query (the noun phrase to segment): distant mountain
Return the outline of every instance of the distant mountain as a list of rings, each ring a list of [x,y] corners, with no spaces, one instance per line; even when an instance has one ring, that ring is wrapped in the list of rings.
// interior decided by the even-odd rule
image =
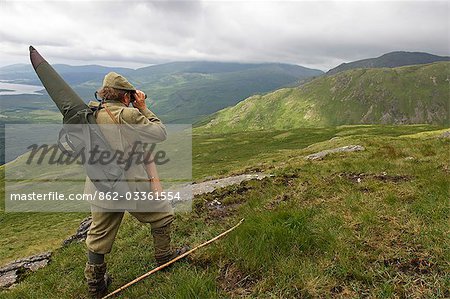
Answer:
[[[392,68],[370,69],[358,69],[346,71],[330,76],[323,76],[295,88],[283,88],[267,94],[252,96],[232,107],[221,110],[199,123],[199,130],[218,132],[257,130],[266,129],[285,129],[298,127],[325,126],[331,126],[349,124],[402,124],[425,123],[445,125],[449,125],[449,114],[450,96],[449,92],[450,76],[450,62],[437,62],[439,63]]]
[[[344,63],[328,71],[326,75],[332,75],[342,71],[359,68],[377,68],[388,67],[390,68],[409,65],[426,64],[441,61],[450,61],[450,57],[446,56],[439,56],[421,52],[413,52],[397,51],[388,53],[376,58],[372,58],[360,60],[348,63]]]
[[[86,101],[92,100],[94,91],[101,87],[103,76],[110,71],[115,71],[124,75],[134,84],[149,95],[149,106],[166,122],[190,123],[221,109],[235,104],[251,95],[271,91],[286,86],[296,85],[301,81],[311,77],[322,75],[323,71],[306,68],[301,66],[275,63],[247,64],[242,63],[210,62],[194,61],[196,62],[176,62],[146,67],[135,70],[131,69],[96,66],[80,66],[54,65],[55,69],[59,72]],[[41,85],[35,73],[29,65],[13,65],[6,67],[0,68],[0,80],[12,80],[16,83],[33,84]],[[28,96],[2,96],[2,98],[11,99],[9,109],[15,111],[24,107],[30,109],[35,105],[37,110],[54,106],[47,96]]]
[[[215,112],[223,108],[236,104],[252,94],[271,91],[284,86],[295,85],[300,81],[312,77],[322,75],[322,71],[299,66],[275,63],[251,64],[212,62],[176,62],[139,69],[130,74],[130,78],[153,99],[149,104],[164,120],[174,122],[193,122],[204,116]]]
[[[64,64],[55,64],[53,66],[64,79],[70,84],[78,84],[92,80],[100,80],[107,72],[114,71],[127,74],[134,69],[115,67],[108,67],[96,65],[73,66]],[[41,85],[41,83],[30,64],[16,64],[8,66],[0,67],[0,80],[10,80],[15,82],[13,83],[36,85]]]

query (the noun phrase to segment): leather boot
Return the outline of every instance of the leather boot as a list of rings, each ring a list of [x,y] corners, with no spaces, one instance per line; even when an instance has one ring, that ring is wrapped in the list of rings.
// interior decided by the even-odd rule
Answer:
[[[157,265],[160,266],[166,263],[180,255],[183,254],[189,250],[189,246],[184,246],[180,249],[172,250],[171,245],[171,239],[170,232],[171,234],[170,224],[156,229],[152,229],[152,233],[154,242],[155,258]]]
[[[106,272],[106,263],[98,264],[94,264],[86,263],[85,272],[84,270],[85,277],[87,281],[88,287],[88,291],[91,298],[100,298],[104,297],[107,293],[107,288],[111,283],[112,279]]]

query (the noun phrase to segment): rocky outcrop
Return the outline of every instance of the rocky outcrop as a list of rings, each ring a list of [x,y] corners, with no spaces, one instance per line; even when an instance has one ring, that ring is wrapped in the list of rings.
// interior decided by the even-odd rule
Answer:
[[[447,131],[443,133],[438,137],[442,138],[445,138],[450,139],[450,131]]]
[[[34,271],[47,265],[50,261],[51,256],[52,252],[47,252],[17,260],[0,268],[0,288],[7,288],[19,282],[21,278],[26,273],[30,271]]]
[[[89,216],[82,220],[75,234],[64,240],[62,245],[65,246],[69,245],[73,242],[79,242],[85,240],[91,224],[93,219]]]
[[[253,174],[245,174],[227,177],[221,179],[211,180],[194,184],[192,184],[192,191],[194,196],[212,192],[219,188],[227,187],[227,186],[240,184],[241,182],[256,179],[260,180],[268,176],[267,174],[259,173]]]
[[[359,145],[348,145],[350,146],[345,146],[333,149],[327,150],[322,151],[317,153],[311,154],[305,157],[305,159],[310,160],[320,160],[324,158],[326,156],[333,153],[346,152],[364,151],[365,149],[363,146]]]

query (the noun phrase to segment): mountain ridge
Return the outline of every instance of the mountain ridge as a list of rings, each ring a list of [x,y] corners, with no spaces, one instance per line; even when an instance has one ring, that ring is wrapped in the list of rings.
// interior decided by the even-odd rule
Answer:
[[[450,61],[450,56],[440,56],[424,52],[393,51],[374,58],[368,58],[364,59],[341,64],[334,68],[333,68],[326,72],[327,75],[331,75],[347,70],[358,68],[377,68],[388,67],[390,68],[411,65],[426,64],[441,61]]]
[[[298,127],[333,126],[351,124],[405,124],[428,123],[444,125],[449,124],[449,100],[450,62],[437,62],[432,64],[422,65],[406,66],[395,68],[356,69],[342,72],[331,76],[322,76],[295,88],[282,88],[264,95],[254,95],[234,106],[226,108],[199,122],[197,130],[203,130],[217,132],[262,130],[263,129],[288,129]]]

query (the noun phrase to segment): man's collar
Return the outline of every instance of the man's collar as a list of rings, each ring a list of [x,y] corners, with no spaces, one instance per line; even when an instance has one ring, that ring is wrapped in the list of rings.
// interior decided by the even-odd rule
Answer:
[[[126,105],[120,101],[118,100],[108,100],[104,102],[109,106],[125,107],[126,107]]]

